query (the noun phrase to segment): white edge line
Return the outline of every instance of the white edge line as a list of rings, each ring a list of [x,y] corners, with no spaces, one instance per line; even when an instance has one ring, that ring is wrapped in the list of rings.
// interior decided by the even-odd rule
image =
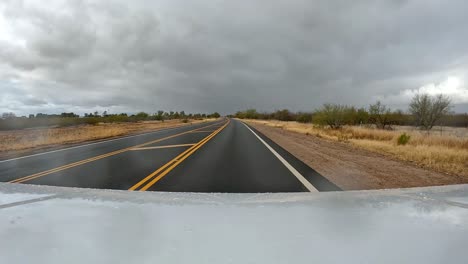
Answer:
[[[266,146],[283,164],[306,188],[311,192],[318,192],[318,190],[301,174],[289,163],[278,153],[260,137],[249,127],[244,123],[243,123],[247,129],[248,129]]]
[[[104,140],[97,142],[66,148],[50,151],[38,153],[35,154],[18,157],[5,160],[0,160],[0,163],[2,163],[21,159],[48,154],[79,148],[93,145],[105,143],[120,140],[125,139],[152,134],[176,129],[181,128],[188,127],[190,126],[180,126],[178,127],[161,129],[156,131],[140,134],[129,136],[117,138],[116,139]]]

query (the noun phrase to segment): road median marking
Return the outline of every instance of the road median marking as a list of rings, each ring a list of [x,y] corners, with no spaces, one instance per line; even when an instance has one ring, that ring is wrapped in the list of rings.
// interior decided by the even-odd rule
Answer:
[[[172,148],[183,147],[192,146],[196,144],[194,143],[190,144],[186,144],[170,145],[156,146],[150,147],[146,147],[132,148],[131,151],[149,150],[158,149]]]
[[[253,133],[267,148],[269,150],[273,153],[275,157],[279,159],[283,164],[310,192],[318,192],[318,190],[301,174],[288,162],[277,152],[266,142],[259,136],[248,126],[244,123],[243,123],[245,127]]]
[[[142,147],[159,142],[176,137],[189,133],[193,131],[210,127],[220,124],[216,123],[210,125],[195,129],[183,132],[173,135],[141,144],[134,146],[103,154],[90,158],[83,160],[75,162],[51,169],[30,175],[26,176],[10,181],[10,183],[21,183],[41,177],[57,172],[61,171],[78,166],[94,161],[98,160],[119,154],[125,152],[129,151],[134,148],[138,148]]]
[[[211,133],[217,130],[202,131],[204,130],[197,130],[199,131],[194,131],[190,133]]]
[[[212,133],[190,148],[186,150],[170,161],[140,181],[129,189],[133,191],[138,189],[140,186],[145,185],[138,190],[140,191],[145,191],[155,184],[158,181],[168,174],[169,172],[194,153],[205,144],[224,129],[230,122],[229,119],[223,126],[216,130]]]

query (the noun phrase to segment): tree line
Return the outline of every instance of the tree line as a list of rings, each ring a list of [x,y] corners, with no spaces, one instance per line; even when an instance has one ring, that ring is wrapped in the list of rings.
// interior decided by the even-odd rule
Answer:
[[[161,110],[151,114],[145,112],[141,112],[134,114],[121,113],[117,114],[111,114],[106,111],[100,113],[97,111],[90,113],[86,113],[82,116],[79,115],[72,112],[66,112],[59,114],[46,114],[42,113],[32,114],[28,116],[16,116],[13,112],[3,113],[0,118],[0,130],[9,130],[42,127],[57,126],[59,127],[86,124],[95,125],[99,123],[130,122],[134,122],[156,120],[161,121],[177,119],[181,120],[183,122],[188,122],[189,119],[194,119],[199,120],[207,118],[217,118],[221,115],[217,112],[208,114],[206,113],[187,113],[184,111],[171,111],[167,112]]]
[[[334,129],[338,129],[345,125],[373,125],[378,128],[383,129],[391,129],[393,125],[399,125],[416,126],[425,130],[430,130],[436,125],[452,126],[457,127],[468,127],[468,114],[456,114],[450,112],[451,106],[451,102],[449,98],[443,95],[433,96],[426,94],[419,94],[414,96],[406,112],[401,110],[393,110],[379,101],[366,107],[359,107],[337,104],[325,104],[314,111],[308,112],[292,112],[287,109],[279,110],[272,112],[259,112],[254,109],[249,109],[244,111],[240,111],[231,116],[243,119],[258,119],[288,121],[295,121],[303,123],[313,123],[318,125],[327,126]]]

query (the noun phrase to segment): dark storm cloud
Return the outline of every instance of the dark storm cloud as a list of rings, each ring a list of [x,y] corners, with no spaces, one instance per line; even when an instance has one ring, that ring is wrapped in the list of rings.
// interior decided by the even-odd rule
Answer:
[[[227,113],[247,107],[269,110],[286,107],[295,110],[311,110],[326,102],[366,105],[379,99],[395,107],[403,108],[412,94],[422,87],[431,93],[447,91],[464,112],[468,97],[466,86],[468,62],[467,54],[468,18],[465,14],[468,7],[467,1],[343,1],[185,1],[180,3],[172,1],[52,1],[45,5],[40,1],[15,1],[0,3],[0,81],[2,89],[0,111],[17,111],[24,114],[30,111],[52,112],[70,109],[79,112],[111,110],[115,112],[165,109],[193,111],[216,111]]]

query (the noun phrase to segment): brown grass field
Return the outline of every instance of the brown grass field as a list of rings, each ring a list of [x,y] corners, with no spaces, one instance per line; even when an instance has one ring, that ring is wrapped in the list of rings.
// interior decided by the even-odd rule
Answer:
[[[397,159],[410,162],[424,168],[434,170],[439,172],[463,176],[468,176],[468,128],[437,128],[428,133],[416,129],[411,127],[397,127],[393,130],[380,130],[375,128],[351,126],[336,130],[315,126],[311,124],[304,124],[296,122],[288,122],[272,120],[248,120],[248,122],[257,123],[303,134],[314,136],[331,141],[336,141],[348,143],[360,148],[386,155]],[[406,133],[412,137],[406,145],[397,145],[398,138],[402,133]]]
[[[4,153],[14,151],[22,151],[32,149],[68,144],[72,144],[81,142],[108,138],[150,131],[167,128],[190,125],[196,123],[211,121],[215,119],[207,119],[203,120],[191,120],[187,123],[184,123],[179,120],[168,120],[163,122],[159,121],[146,121],[134,123],[101,123],[97,125],[85,125],[57,128],[42,128],[7,131],[0,131],[0,153]]]

